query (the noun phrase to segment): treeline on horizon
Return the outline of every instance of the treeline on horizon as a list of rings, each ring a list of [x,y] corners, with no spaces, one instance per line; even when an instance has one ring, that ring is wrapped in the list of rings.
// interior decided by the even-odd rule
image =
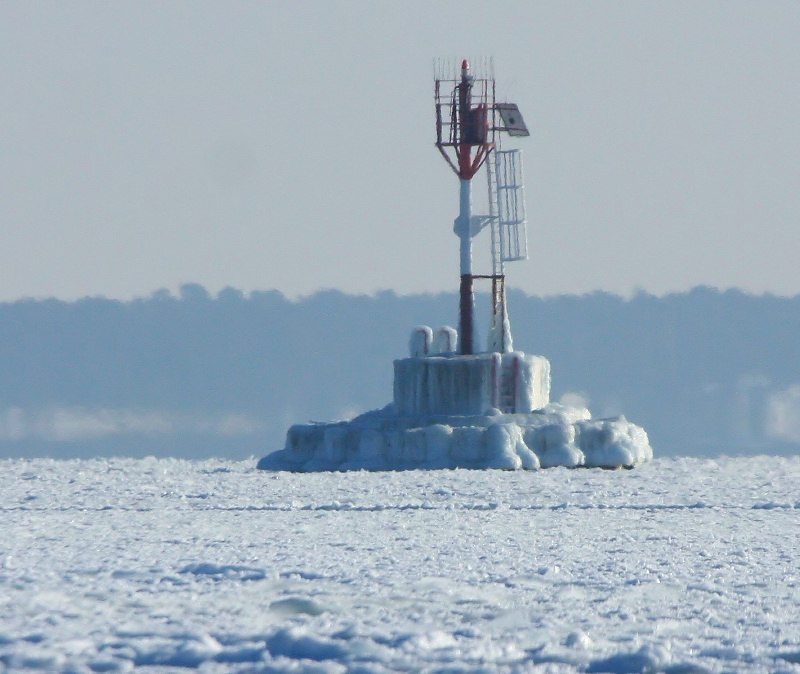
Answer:
[[[129,299],[110,298],[101,294],[85,296],[74,300],[67,300],[51,297],[24,296],[14,300],[0,301],[0,307],[21,304],[65,304],[70,305],[88,302],[108,302],[118,304],[136,304],[150,302],[214,301],[233,302],[262,301],[267,298],[283,300],[290,303],[301,303],[321,295],[376,299],[390,297],[404,298],[451,297],[454,292],[398,294],[390,288],[371,293],[351,293],[331,288],[323,288],[307,295],[292,298],[278,289],[245,291],[228,285],[215,294],[199,283],[184,283],[178,289],[177,294],[166,288],[158,288],[147,296],[139,296]],[[511,288],[508,292],[519,297],[549,301],[603,297],[626,303],[647,299],[654,300],[666,300],[691,295],[719,295],[732,297],[784,301],[800,300],[800,294],[789,296],[766,292],[757,293],[737,288],[721,288],[705,285],[699,285],[685,291],[675,291],[659,295],[640,289],[627,297],[613,292],[598,290],[581,293],[564,293],[549,295],[539,295],[527,293],[521,289]]]
[[[162,290],[149,297],[127,301],[91,297],[75,301],[25,299],[0,304],[0,410],[56,408],[155,410],[198,415],[237,413],[265,422],[261,435],[214,441],[213,452],[237,457],[278,448],[288,423],[345,416],[386,405],[392,398],[392,360],[406,355],[408,334],[415,325],[457,325],[457,294],[399,296],[388,290],[368,297],[329,290],[292,301],[277,291],[242,292],[229,288],[212,297],[202,286],[187,283],[177,296]],[[595,416],[624,415],[647,428],[657,455],[697,455],[795,451],[798,440],[775,426],[774,401],[800,383],[800,296],[788,298],[701,287],[660,297],[642,293],[626,299],[609,293],[539,297],[509,290],[509,305],[515,348],[548,356],[552,365],[552,396],[555,401],[567,393],[583,397]],[[57,454],[59,448],[40,440],[22,443],[0,438],[4,453],[25,452]],[[106,437],[96,451],[119,454],[121,438]],[[488,325],[488,298],[479,296],[479,325]],[[188,444],[177,453],[192,454]]]

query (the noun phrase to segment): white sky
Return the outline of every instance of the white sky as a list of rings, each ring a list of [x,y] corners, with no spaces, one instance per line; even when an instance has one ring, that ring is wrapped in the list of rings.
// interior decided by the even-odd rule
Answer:
[[[457,181],[433,147],[432,58],[494,55],[499,97],[517,102],[534,134],[518,143],[524,149],[531,261],[509,266],[509,282],[531,294],[644,289],[659,294],[703,284],[793,295],[800,292],[800,1],[693,0],[572,2],[565,0],[348,2],[62,1],[3,0],[0,8],[0,301],[22,297],[145,296],[157,289],[197,281],[213,292],[229,285],[246,291],[276,288],[293,297],[329,287],[362,294],[389,288],[401,293],[458,289],[458,242],[451,229],[458,202]]]

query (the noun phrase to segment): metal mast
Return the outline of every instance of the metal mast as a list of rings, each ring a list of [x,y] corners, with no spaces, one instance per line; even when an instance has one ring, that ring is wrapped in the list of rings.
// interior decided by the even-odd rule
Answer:
[[[437,78],[435,82],[435,95],[437,126],[437,147],[460,180],[459,214],[454,223],[454,229],[460,240],[460,287],[459,320],[460,350],[461,354],[472,354],[474,350],[474,302],[472,260],[472,237],[480,230],[472,224],[471,180],[480,168],[495,145],[494,102],[495,86],[494,79],[489,77],[475,78],[472,73],[469,61],[464,59],[461,64],[460,78],[444,79]],[[442,92],[442,84],[453,89]]]
[[[488,277],[474,274],[472,268],[472,239],[488,224],[492,223],[494,269],[491,277],[493,284],[493,332],[499,321],[500,330],[505,334],[506,318],[502,263],[519,257],[510,256],[501,249],[508,240],[508,230],[503,227],[503,208],[498,198],[497,209],[487,216],[472,216],[471,180],[496,148],[496,131],[505,131],[512,135],[529,135],[516,105],[505,103],[495,104],[495,85],[492,60],[484,64],[485,73],[477,77],[473,74],[468,59],[461,61],[460,74],[446,71],[447,66],[440,63],[435,74],[436,146],[460,181],[459,215],[454,222],[454,230],[460,241],[459,349],[461,354],[474,354],[474,279]],[[490,202],[504,193],[507,185],[499,171],[507,164],[503,161],[494,162],[489,180]],[[499,342],[503,345],[510,344],[510,333],[507,340],[504,335]]]

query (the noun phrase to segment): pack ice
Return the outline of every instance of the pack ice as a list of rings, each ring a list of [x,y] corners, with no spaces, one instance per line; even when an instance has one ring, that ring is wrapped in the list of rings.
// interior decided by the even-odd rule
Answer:
[[[409,345],[410,357],[394,360],[394,401],[382,409],[369,411],[352,419],[292,425],[288,431],[285,447],[259,460],[258,468],[276,471],[326,471],[432,469],[457,468],[527,470],[559,466],[572,467],[630,468],[653,458],[646,430],[622,417],[593,419],[587,408],[570,407],[550,402],[550,362],[544,357],[516,351],[459,355],[456,350],[457,332],[450,326],[433,332],[427,325],[413,329]]]

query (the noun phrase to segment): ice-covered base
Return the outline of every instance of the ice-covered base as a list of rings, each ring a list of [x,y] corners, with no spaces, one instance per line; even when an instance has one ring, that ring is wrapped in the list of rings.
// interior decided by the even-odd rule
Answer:
[[[432,416],[424,419],[397,416],[393,404],[382,410],[372,411],[348,421],[294,425],[289,429],[285,448],[260,459],[258,469],[303,472],[322,471],[437,469],[454,468],[535,469],[559,466],[616,468],[632,467],[653,458],[646,431],[622,417],[592,420],[588,409],[566,407],[559,404],[550,404],[542,409],[527,414],[505,414],[495,411],[485,415],[455,416]]]

